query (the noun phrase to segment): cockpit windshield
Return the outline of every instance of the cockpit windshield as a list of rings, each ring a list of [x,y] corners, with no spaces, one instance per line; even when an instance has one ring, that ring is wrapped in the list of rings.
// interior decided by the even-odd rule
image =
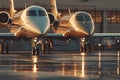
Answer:
[[[75,16],[77,17],[75,19],[79,21],[84,21],[84,19],[83,15],[79,14]]]
[[[28,10],[26,14],[26,16],[37,16],[36,10]]]
[[[42,10],[38,10],[38,15],[41,16],[46,16],[46,12]]]
[[[47,15],[45,11],[43,10],[29,10],[26,12],[26,16],[46,16]]]
[[[91,21],[90,16],[86,14],[85,13],[84,17],[86,21]]]
[[[76,20],[81,21],[90,21],[91,20],[89,15],[84,13],[79,13],[81,14],[77,14],[75,18]]]

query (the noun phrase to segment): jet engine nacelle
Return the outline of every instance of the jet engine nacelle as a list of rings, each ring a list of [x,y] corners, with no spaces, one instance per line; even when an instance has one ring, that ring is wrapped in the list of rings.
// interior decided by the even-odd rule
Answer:
[[[54,26],[54,27],[56,30],[59,24],[59,21],[56,20],[54,15],[52,13],[48,13],[49,18],[50,20],[50,24]]]
[[[10,20],[10,16],[9,13],[8,13],[4,11],[0,12],[0,23],[3,24],[8,24]]]
[[[55,20],[55,16],[51,13],[48,13],[49,19],[50,20],[50,24],[54,24]]]

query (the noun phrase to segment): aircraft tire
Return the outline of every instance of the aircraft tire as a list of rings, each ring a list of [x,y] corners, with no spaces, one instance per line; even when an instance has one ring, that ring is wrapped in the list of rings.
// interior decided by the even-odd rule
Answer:
[[[50,53],[51,49],[50,44],[49,42],[47,45],[47,53]]]
[[[32,48],[32,55],[35,55],[35,50],[36,49]]]
[[[42,48],[41,51],[43,55],[45,52],[45,45],[44,41],[41,45]]]
[[[6,54],[8,54],[9,50],[9,46],[10,45],[6,44]]]
[[[37,46],[36,52],[37,50],[36,55],[38,56],[40,52],[40,50]]]
[[[47,54],[50,53],[50,43],[48,41],[45,45],[45,50]]]
[[[35,46],[34,48],[33,46],[32,53],[33,56],[39,54],[36,52],[38,52],[36,48],[35,50]]]
[[[3,54],[3,44],[0,44],[0,53]]]
[[[35,55],[39,55],[39,48],[37,47],[36,49],[35,46],[32,50],[32,55],[34,56]]]

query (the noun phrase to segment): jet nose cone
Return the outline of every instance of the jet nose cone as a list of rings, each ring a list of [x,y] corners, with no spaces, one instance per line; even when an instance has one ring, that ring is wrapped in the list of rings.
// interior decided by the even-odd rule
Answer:
[[[76,24],[82,29],[83,29],[84,32],[87,32],[85,33],[89,35],[93,34],[94,28],[94,24],[92,18],[90,14],[85,12],[78,12],[77,14],[76,12],[75,18]]]
[[[36,27],[36,32],[40,35],[46,34],[46,32],[47,32],[49,28],[49,24],[47,23],[42,23],[37,26]]]
[[[83,24],[84,28],[88,34],[89,35],[93,34],[94,28],[94,24],[91,22],[87,22]]]
[[[48,30],[50,26],[49,21],[49,19],[45,16],[40,16],[42,17],[38,17],[38,18],[31,21],[31,25],[30,26],[32,25],[34,27],[32,27],[38,35],[42,35],[46,33]]]

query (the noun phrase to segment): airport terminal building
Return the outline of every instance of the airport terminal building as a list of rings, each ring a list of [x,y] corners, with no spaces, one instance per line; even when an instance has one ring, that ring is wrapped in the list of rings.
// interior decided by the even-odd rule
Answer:
[[[119,33],[120,31],[120,3],[119,5],[120,1],[120,0],[108,0],[110,1],[106,0],[57,0],[58,11],[65,14],[62,15],[68,14],[68,9],[72,10],[71,11],[71,12],[80,11],[84,11],[89,12],[92,16],[94,20],[95,26],[95,32],[99,32],[104,33],[102,32]],[[50,0],[15,0],[15,8],[18,10],[24,9],[26,7],[30,5],[39,5],[45,7],[49,12],[50,10]],[[8,10],[9,8],[9,1],[7,0],[1,0],[0,3],[0,11],[4,10]]]

